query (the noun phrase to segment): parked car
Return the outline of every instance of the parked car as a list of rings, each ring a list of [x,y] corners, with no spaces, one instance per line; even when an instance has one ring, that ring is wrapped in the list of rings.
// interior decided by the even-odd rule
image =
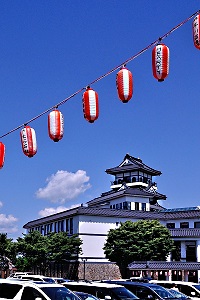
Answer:
[[[37,281],[41,281],[51,283],[56,283],[56,282],[53,278],[45,276],[39,275],[19,275],[15,278],[27,280]]]
[[[163,287],[155,284],[139,282],[121,281],[120,282],[120,284],[135,294],[138,298],[143,299],[162,300],[167,298],[170,299],[176,299],[170,292]],[[118,284],[119,282],[120,281],[115,280],[112,280],[108,281],[104,281],[104,282],[112,284]]]
[[[6,299],[15,300],[70,300],[80,300],[80,298],[68,289],[62,285],[56,284],[51,284],[43,282],[37,282],[37,283],[29,281],[25,281],[16,279],[17,280],[4,279],[0,279],[0,300],[8,300]]]
[[[98,298],[91,294],[86,293],[82,292],[74,292],[77,296],[83,300],[100,300]]]
[[[193,299],[197,299],[199,300],[200,296],[200,284],[191,282],[177,281],[169,281],[155,280],[151,280],[150,283],[158,284],[166,288],[170,288],[174,286],[175,285],[179,291],[185,294]]]
[[[15,278],[19,276],[26,275],[33,275],[33,273],[31,272],[17,272],[10,274],[11,275],[7,278]]]
[[[177,298],[179,298],[181,300],[186,300],[189,299],[187,300],[191,299],[191,298],[177,290],[173,288],[171,288],[166,290],[170,291],[169,292]]]
[[[130,291],[125,288],[124,286],[120,285],[103,283],[95,282],[79,282],[71,281],[61,284],[73,291],[82,292],[83,292],[91,294],[100,299],[104,299],[127,300],[137,300],[138,298],[137,296]]]
[[[146,282],[147,283],[151,280],[153,279],[150,277],[130,277],[130,279],[126,279],[126,281],[131,281],[136,282],[134,281],[139,282]]]
[[[57,283],[63,283],[69,281],[71,280],[69,280],[64,278],[56,277],[50,277]]]

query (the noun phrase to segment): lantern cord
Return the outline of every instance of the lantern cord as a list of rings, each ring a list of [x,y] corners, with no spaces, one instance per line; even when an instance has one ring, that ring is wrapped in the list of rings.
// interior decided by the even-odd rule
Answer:
[[[87,85],[87,87],[92,85],[106,77],[127,64],[142,54],[150,48],[155,45],[162,40],[167,37],[173,32],[179,28],[186,23],[197,14],[200,13],[200,9],[186,19],[174,27],[162,36],[158,38],[158,39],[151,43],[140,51],[123,62],[106,73],[102,75]],[[87,88],[83,87],[63,100],[58,103],[52,107],[49,108],[43,112],[34,117],[28,121],[20,125],[6,133],[1,136],[0,135],[0,139],[22,128],[27,124],[28,124],[32,122],[56,108],[57,108],[65,103],[72,98]]]

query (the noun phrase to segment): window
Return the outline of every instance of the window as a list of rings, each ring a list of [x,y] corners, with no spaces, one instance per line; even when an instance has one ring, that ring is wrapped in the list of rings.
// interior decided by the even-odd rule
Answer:
[[[189,228],[189,222],[180,222],[180,228]]]
[[[166,226],[167,228],[171,229],[175,228],[175,223],[167,223]]]
[[[142,211],[146,211],[146,203],[142,203]]]
[[[135,210],[139,210],[139,202],[135,202]]]
[[[200,228],[200,222],[194,222],[194,228]]]
[[[148,181],[147,177],[143,177],[143,182],[145,183],[149,182]]]
[[[66,219],[66,232],[69,232],[69,219]]]
[[[41,235],[44,229],[44,227],[42,226],[40,226],[40,231]]]
[[[27,300],[27,299],[31,300],[35,300],[37,298],[41,298],[39,299],[45,300],[45,298],[40,292],[35,289],[31,287],[25,287],[23,292],[22,295],[21,300]]]
[[[63,232],[64,230],[64,220],[60,220],[62,221],[58,221],[58,232]]]
[[[52,232],[52,223],[51,223],[47,225],[47,233]]]
[[[123,209],[126,210],[130,210],[131,208],[131,203],[129,201],[125,201],[124,203],[123,201]]]
[[[58,225],[56,221],[54,224],[54,232],[57,232],[57,228],[58,230],[57,225]]]
[[[70,234],[73,234],[73,218],[70,218]]]
[[[1,283],[0,286],[0,292],[1,298],[12,299],[13,299],[22,287],[22,285],[18,284],[13,284]]]
[[[124,178],[124,182],[129,183],[131,182],[131,177],[129,176],[125,176]]]

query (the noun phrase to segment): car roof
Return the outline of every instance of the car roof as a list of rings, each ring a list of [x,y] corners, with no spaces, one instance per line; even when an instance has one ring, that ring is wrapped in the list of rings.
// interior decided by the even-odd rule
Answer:
[[[159,283],[157,284],[162,283],[169,283],[188,285],[200,285],[199,283],[191,282],[180,281],[176,281],[172,280],[173,281],[159,280],[152,280],[151,279],[150,284],[154,284]]]
[[[41,287],[59,287],[57,286],[63,287],[63,285],[55,283],[40,282],[26,281],[15,279],[6,279],[0,278],[0,284],[2,283],[13,284],[17,284],[31,286],[37,286],[39,285]]]
[[[137,282],[133,281],[135,282],[129,281],[123,281],[119,280],[121,281],[115,280],[111,280],[109,281],[105,281],[106,284],[106,282],[110,282],[109,284],[113,282],[113,283],[118,284],[118,281],[120,285],[137,285],[151,287],[156,285],[157,284],[142,282]]]
[[[39,275],[31,274],[20,274],[24,277],[38,277],[43,278],[47,277],[48,279],[48,276]]]
[[[85,285],[83,286],[94,286],[99,287],[112,288],[121,287],[119,286],[123,287],[123,285],[117,284],[110,284],[102,282],[79,282],[72,281],[68,282],[65,282],[61,284],[65,286],[76,285],[77,287],[77,285],[81,286]]]

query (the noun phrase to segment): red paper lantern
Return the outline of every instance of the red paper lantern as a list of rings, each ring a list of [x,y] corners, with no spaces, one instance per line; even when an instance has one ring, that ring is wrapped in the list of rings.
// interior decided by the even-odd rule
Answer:
[[[164,81],[164,79],[168,76],[169,72],[169,49],[166,45],[162,44],[158,44],[153,48],[152,55],[152,64],[153,76],[159,81]]]
[[[25,155],[29,157],[33,157],[37,152],[37,146],[35,130],[29,126],[25,126],[21,131],[20,133],[22,148]]]
[[[50,112],[48,116],[48,129],[49,137],[55,142],[57,142],[63,138],[64,130],[64,120],[63,116],[61,112],[57,110],[53,110],[55,111]]]
[[[127,103],[132,97],[133,91],[133,80],[132,73],[126,68],[124,67],[117,73],[116,78],[116,84],[119,98],[123,103]]]
[[[84,117],[88,122],[93,123],[97,118],[98,120],[99,112],[98,95],[94,90],[89,87],[88,87],[86,91],[83,94],[82,100],[83,104],[83,109]]]
[[[0,143],[0,169],[3,167],[5,158],[5,146],[1,141]]]
[[[200,14],[198,14],[194,19],[192,25],[193,32],[193,36],[194,46],[198,49],[200,50]]]

